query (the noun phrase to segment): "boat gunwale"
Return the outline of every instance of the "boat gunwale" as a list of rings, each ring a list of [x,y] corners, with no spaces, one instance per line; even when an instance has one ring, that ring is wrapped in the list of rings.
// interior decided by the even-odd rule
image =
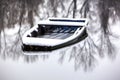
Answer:
[[[84,30],[85,31],[87,23],[88,23],[86,18],[85,21],[86,22],[67,22],[53,21],[46,20],[44,21],[40,21],[39,24],[36,25],[29,30],[25,32],[25,33],[22,38],[22,43],[25,45],[42,46],[48,46],[49,48],[49,46],[53,47],[61,45],[71,41],[74,42],[73,40],[76,38],[78,38],[82,33],[83,35]],[[77,30],[75,30],[74,34],[73,33],[72,37],[71,36],[65,39],[51,39],[52,40],[55,41],[53,40],[58,40],[58,43],[60,44],[50,44],[52,45],[48,44],[50,45],[45,44],[47,45],[42,44],[44,45],[36,44],[32,43],[32,45],[29,41],[35,41],[33,40],[38,39],[39,42],[40,38],[34,37],[27,37],[27,35],[31,35],[31,32],[35,31],[39,31],[36,29],[40,26],[37,25],[40,25],[45,26],[43,25],[48,26],[46,25],[50,26],[48,25],[52,26],[56,26],[54,25],[58,26],[56,25],[65,26],[70,26],[75,27],[73,26],[78,26],[79,28],[82,27],[81,29],[83,30],[80,30],[79,35],[75,36],[73,36],[75,34],[76,34]],[[46,38],[46,39],[51,40],[49,38]],[[41,38],[41,39],[45,39],[45,38]],[[28,41],[29,43],[25,43]],[[67,39],[69,40],[66,40]],[[64,41],[65,40],[67,41]],[[61,42],[62,41],[64,42]]]

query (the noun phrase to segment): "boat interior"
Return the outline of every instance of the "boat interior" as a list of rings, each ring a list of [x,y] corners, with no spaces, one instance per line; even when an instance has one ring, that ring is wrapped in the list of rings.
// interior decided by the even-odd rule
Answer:
[[[64,39],[69,37],[74,34],[77,29],[82,27],[78,26],[68,26],[64,25],[66,26],[62,25],[44,25],[38,24],[38,28],[35,30],[31,32],[31,36],[29,35],[26,37],[34,37],[43,38],[56,39]]]

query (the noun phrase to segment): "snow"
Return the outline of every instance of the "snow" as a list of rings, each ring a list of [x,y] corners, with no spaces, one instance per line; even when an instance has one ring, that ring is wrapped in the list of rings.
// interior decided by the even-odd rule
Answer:
[[[42,38],[38,38],[28,37],[24,36],[23,39],[23,43],[27,45],[35,45],[48,46],[54,46],[65,43],[77,37],[84,31],[85,27],[83,27],[80,31],[78,30],[70,37],[69,37],[65,39],[54,39]],[[78,27],[78,29],[79,29],[79,28]],[[78,33],[77,34],[77,32],[78,32]]]
[[[18,33],[19,29],[18,25],[14,25],[16,26],[13,28],[5,28],[5,34],[8,35],[13,35]]]
[[[34,45],[49,46],[55,46],[61,44],[63,44],[78,37],[85,29],[85,27],[82,27],[82,29],[78,28],[73,35],[65,39],[53,39],[43,38],[31,37],[27,37],[27,35],[32,35],[30,33],[35,30],[38,31],[36,30],[38,26],[39,25],[35,25],[35,26],[26,32],[23,36],[22,40],[24,44],[29,45]],[[54,21],[50,21],[46,20],[47,21],[42,21],[38,24],[44,25],[43,24],[47,25],[45,24],[50,25],[48,24],[53,25],[65,25],[80,26],[85,26],[87,24],[87,20],[85,23],[75,22],[62,22],[56,21],[58,22]]]
[[[46,20],[44,21],[40,21],[39,24],[43,25],[47,25],[45,24],[50,25],[63,25],[76,26],[85,26],[87,24],[87,20],[84,21],[86,22],[65,22],[61,21],[63,22],[60,22],[56,21],[58,22],[54,21],[50,21]]]
[[[61,42],[63,41],[59,39],[53,39],[39,38],[33,38],[27,37],[23,39],[23,43],[27,44],[28,45],[38,45],[47,46],[45,45],[49,46],[53,46],[60,43]]]

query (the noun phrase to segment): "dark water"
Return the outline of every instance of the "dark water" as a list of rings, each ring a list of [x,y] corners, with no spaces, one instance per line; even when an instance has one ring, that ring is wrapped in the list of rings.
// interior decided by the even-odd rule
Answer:
[[[4,31],[6,32],[1,34],[1,44],[0,63],[0,80],[120,80],[119,73],[120,75],[120,56],[119,52],[120,46],[117,44],[120,44],[119,38],[111,38],[112,42],[113,45],[114,43],[115,50],[113,53],[109,53],[106,51],[99,53],[95,50],[95,48],[88,45],[88,42],[92,43],[91,42],[89,37],[88,37],[84,40],[83,41],[68,47],[60,49],[50,52],[23,52],[21,49],[22,41],[21,43],[21,38],[23,34],[22,32],[20,33],[19,33],[16,31],[20,29],[16,27],[15,29],[7,29]],[[92,47],[89,49],[87,48]]]

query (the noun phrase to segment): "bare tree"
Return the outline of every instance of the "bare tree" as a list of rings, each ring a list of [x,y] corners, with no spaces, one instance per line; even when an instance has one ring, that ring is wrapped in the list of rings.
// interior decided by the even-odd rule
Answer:
[[[50,16],[54,17],[58,17],[59,16],[59,12],[58,7],[60,10],[61,8],[63,12],[65,10],[64,1],[66,0],[49,0],[48,2],[47,0],[47,4],[46,7],[47,5],[47,10]],[[61,12],[61,14],[62,14],[62,13]]]
[[[98,14],[100,19],[101,26],[103,30],[103,33],[108,34],[109,32],[109,28],[107,27],[109,27],[108,23],[109,25],[108,21],[110,17],[114,18],[118,16],[120,16],[119,11],[120,13],[120,8],[119,4],[120,6],[120,1],[118,0],[110,0],[112,1],[106,0],[84,0],[84,3],[81,9],[80,14],[84,14],[85,15],[82,17],[86,17],[86,16],[90,10],[90,3],[98,2],[97,3],[99,4],[93,6],[98,6],[99,12]]]
[[[73,18],[75,18],[75,15],[77,7],[77,0],[73,0],[74,5],[73,12]]]
[[[67,18],[70,14],[71,12],[72,14],[72,18],[75,18],[77,10],[77,0],[72,0],[69,6],[67,11],[66,16]]]
[[[0,30],[2,30],[5,26],[10,27],[14,27],[15,24],[18,23],[21,25],[23,22],[28,21],[26,22],[30,23],[31,26],[33,26],[33,20],[34,20],[33,16],[38,15],[39,9],[39,5],[43,3],[43,0],[35,0],[37,1],[31,0],[0,0],[0,28],[1,28]]]
[[[111,33],[110,34],[109,21],[110,18],[115,19],[116,17],[120,17],[120,0],[82,0],[84,1],[81,8],[80,13],[81,17],[88,18],[92,21],[90,24],[95,23],[90,17],[91,15],[91,5],[98,8],[93,10],[93,12],[97,11],[95,16],[99,16],[96,18],[100,20],[97,21],[100,23],[100,28],[96,30],[93,31],[94,27],[95,28],[99,26],[88,25],[91,27],[89,28],[87,28],[88,34],[88,38],[84,40],[84,46],[80,47],[75,47],[73,48],[74,54],[71,52],[72,56],[75,60],[76,69],[81,63],[86,68],[92,66],[92,62],[95,60],[93,55],[94,49],[97,49],[99,52],[101,57],[102,55],[103,57],[103,51],[102,53],[103,48],[107,49],[109,54],[112,53],[112,49],[114,49],[109,37]],[[39,16],[39,10],[41,10],[41,8],[39,8],[39,5],[43,5],[43,4],[45,0],[0,0],[0,44],[1,42],[1,31],[5,32],[4,31],[5,26],[6,27],[9,28],[14,27],[15,24],[19,24],[20,26],[25,23],[29,23],[31,27],[34,25],[34,16]],[[58,16],[58,8],[61,8],[64,12],[65,8],[64,2],[69,0],[49,0],[48,1],[46,5],[47,7],[47,12],[49,12],[49,15],[56,17]],[[78,8],[77,2],[80,0],[70,0],[71,1],[66,12],[66,17],[71,14],[73,18],[75,18],[77,11],[77,6]],[[98,36],[99,38],[100,43],[99,47],[94,41],[94,39],[92,36],[91,38],[92,30],[94,35],[98,32],[100,31],[102,33]],[[29,62],[31,58],[30,59],[29,57],[25,60]],[[35,57],[32,57],[34,62],[36,60]],[[61,60],[64,59],[64,55],[62,55]],[[14,49],[10,49],[13,51],[16,49],[12,46]],[[13,45],[18,44],[17,41]],[[12,56],[10,54],[6,54],[4,55],[8,55]],[[76,50],[76,48],[79,48],[79,50]],[[18,38],[16,40],[20,41],[18,39]],[[107,48],[104,47],[108,46],[107,47]],[[14,55],[15,56],[19,54]],[[89,14],[90,16],[88,16]],[[1,44],[0,46],[1,48]],[[8,51],[10,51],[9,49]],[[75,52],[76,51],[78,52]],[[84,52],[85,51],[87,52]]]
[[[94,22],[88,15],[92,16],[91,13],[91,12],[95,13],[94,16],[97,16],[98,21],[100,25],[100,29],[99,27],[98,30],[94,31],[94,34],[96,34],[96,32],[101,32],[99,36],[97,37],[99,38],[98,41],[100,41],[100,45],[95,44],[94,48],[96,45],[97,47],[97,48],[100,54],[102,54],[103,49],[106,49],[107,50],[109,54],[113,53],[114,49],[114,45],[113,47],[112,43],[110,39],[110,36],[114,37],[111,32],[109,22],[110,17],[112,19],[113,19],[113,22],[115,22],[114,20],[119,20],[118,19],[117,17],[120,17],[120,5],[119,7],[120,3],[120,0],[110,0],[112,1],[108,0],[84,0],[84,2],[80,11],[80,15],[81,13],[82,17],[86,17],[89,18],[91,23],[89,23],[89,26],[97,28],[96,27],[99,25],[94,26],[90,24],[94,24]],[[90,42],[94,42],[94,38],[92,38],[91,37],[91,35],[90,35],[92,32],[89,31],[93,29],[90,29],[88,27],[87,31],[91,33],[90,34],[88,32],[88,35],[90,39],[88,39],[92,41]],[[96,10],[95,8],[92,12],[91,10],[91,7],[96,7]]]

